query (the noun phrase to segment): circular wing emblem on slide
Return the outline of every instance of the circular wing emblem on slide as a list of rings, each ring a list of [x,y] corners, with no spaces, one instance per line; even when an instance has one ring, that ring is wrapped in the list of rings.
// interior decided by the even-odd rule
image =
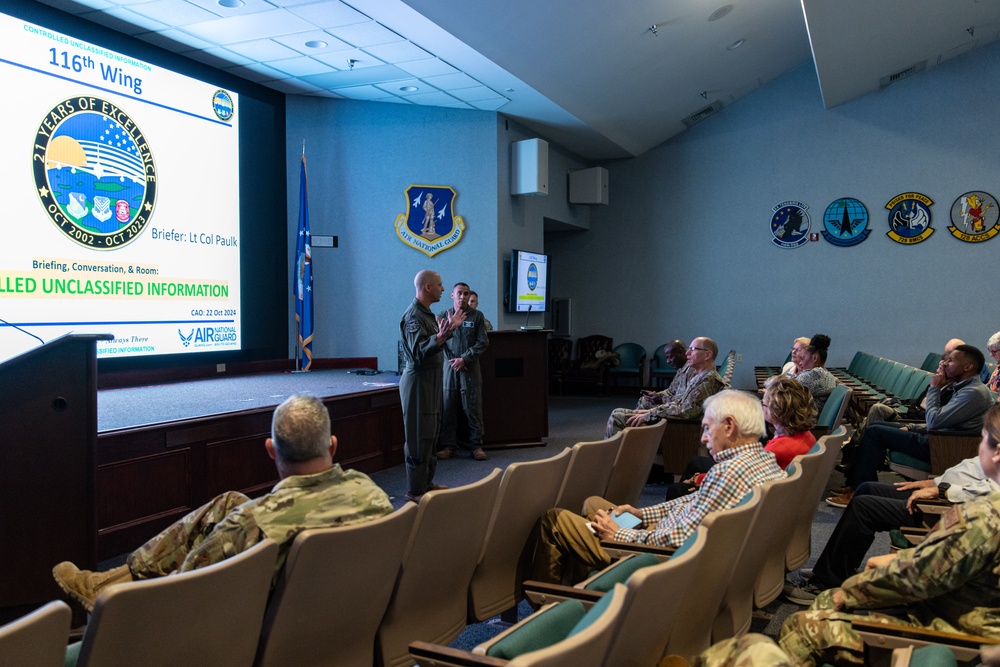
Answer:
[[[152,152],[141,130],[122,108],[106,100],[85,96],[66,99],[52,108],[40,121],[33,145],[32,166],[36,190],[42,205],[51,220],[64,235],[77,244],[96,250],[113,250],[129,244],[141,235],[151,218],[155,205],[157,178]]]
[[[235,107],[231,95],[225,90],[219,89],[214,93],[212,103],[214,112],[219,119],[223,121],[227,121],[231,120],[235,112]]]
[[[538,281],[538,270],[535,264],[533,263],[529,265],[527,272],[527,285],[529,290],[533,291],[536,289]]]

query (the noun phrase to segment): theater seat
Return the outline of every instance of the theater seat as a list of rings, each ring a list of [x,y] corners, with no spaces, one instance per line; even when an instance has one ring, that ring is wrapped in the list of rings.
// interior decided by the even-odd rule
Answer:
[[[0,627],[0,657],[4,665],[32,667],[61,667],[64,663],[71,621],[71,611],[68,605],[61,601],[53,601],[20,618]]]

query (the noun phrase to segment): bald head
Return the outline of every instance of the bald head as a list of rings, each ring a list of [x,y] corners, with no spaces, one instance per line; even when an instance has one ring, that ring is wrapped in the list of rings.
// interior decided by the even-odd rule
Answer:
[[[944,354],[946,355],[953,351],[959,346],[966,344],[962,339],[953,338],[947,342],[944,348]]]
[[[416,275],[414,279],[415,295],[416,300],[428,307],[432,304],[439,301],[444,290],[440,275],[436,272],[429,270],[421,270]]]

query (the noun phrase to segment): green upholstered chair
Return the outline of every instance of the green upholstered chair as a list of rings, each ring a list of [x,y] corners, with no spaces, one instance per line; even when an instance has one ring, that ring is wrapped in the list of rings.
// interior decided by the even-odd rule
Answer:
[[[645,382],[645,370],[647,354],[645,349],[637,343],[624,343],[615,347],[613,351],[618,355],[618,364],[610,366],[609,373],[609,378],[613,386],[617,386],[621,381],[634,379],[638,388],[643,387]]]

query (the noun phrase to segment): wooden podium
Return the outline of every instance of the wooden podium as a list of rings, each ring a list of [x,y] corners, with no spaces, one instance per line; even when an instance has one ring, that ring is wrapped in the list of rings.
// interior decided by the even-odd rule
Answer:
[[[490,345],[480,359],[483,387],[484,446],[493,448],[507,446],[544,445],[542,438],[548,435],[548,387],[547,350],[548,330],[530,330],[526,331],[492,331],[488,333]]]
[[[0,585],[0,623],[63,595],[52,578],[51,567],[65,559],[91,570],[97,565],[95,494],[94,489],[97,429],[97,380],[96,341],[110,339],[110,335],[65,335],[0,364],[0,384],[3,388],[0,421],[4,427],[0,473]]]

